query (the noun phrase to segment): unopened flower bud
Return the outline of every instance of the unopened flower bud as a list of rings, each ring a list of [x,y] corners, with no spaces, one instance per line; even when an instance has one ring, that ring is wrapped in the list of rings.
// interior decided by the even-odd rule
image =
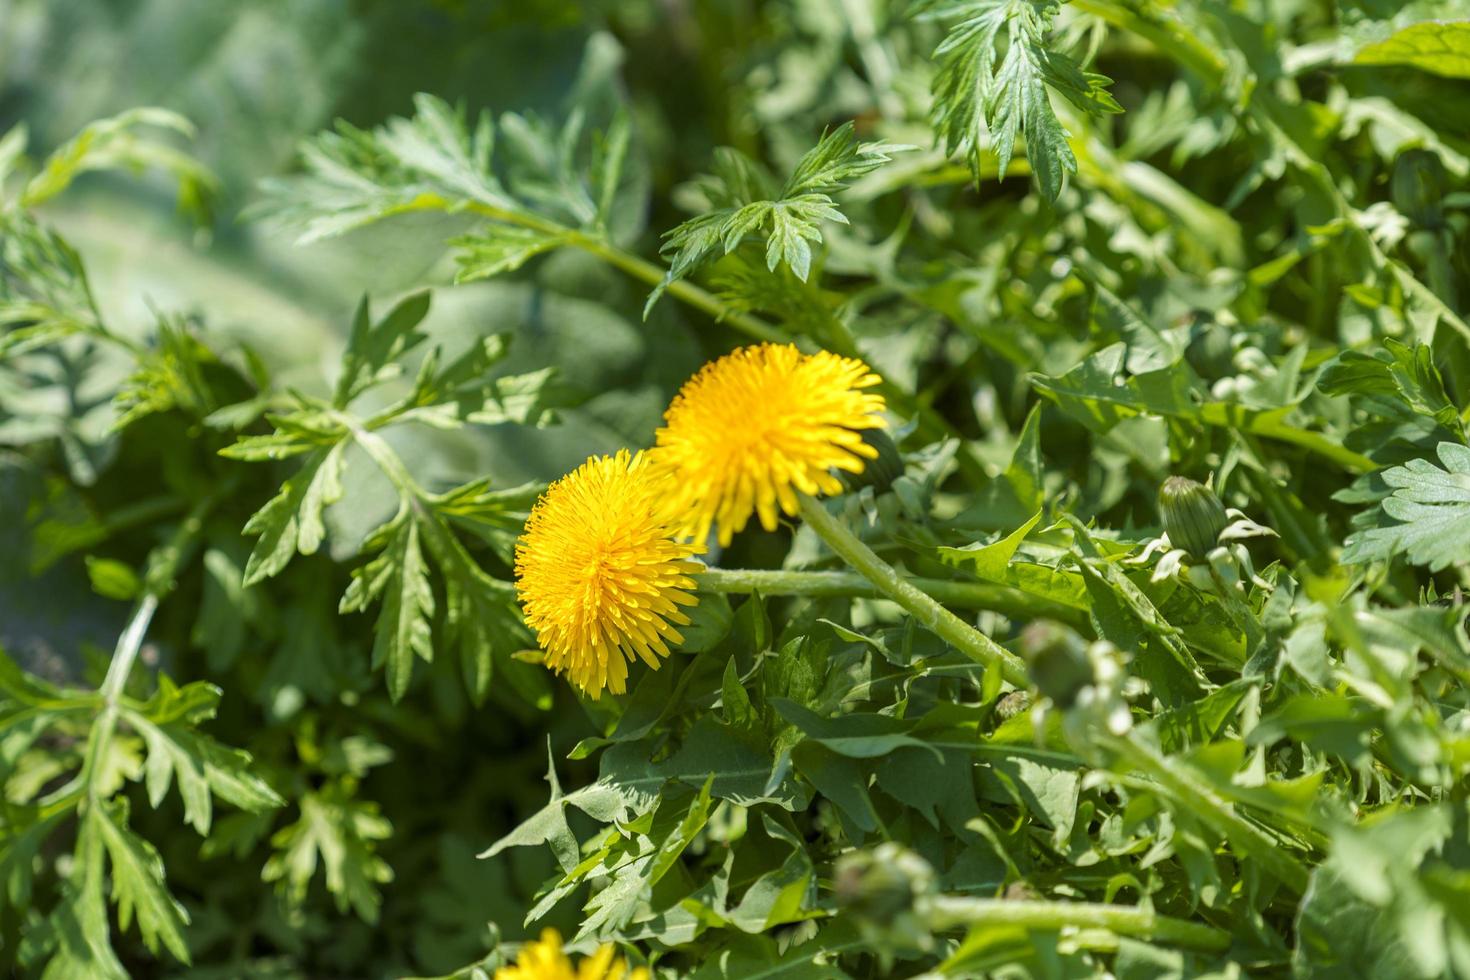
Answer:
[[[1203,559],[1216,547],[1220,533],[1228,526],[1228,519],[1223,504],[1210,488],[1186,477],[1172,476],[1165,481],[1159,492],[1159,505],[1162,524],[1171,544],[1187,552],[1192,558]]]
[[[892,842],[887,842],[872,850],[853,852],[840,858],[835,868],[834,885],[837,900],[839,904],[869,918],[887,920],[911,909],[916,898],[933,890],[933,868],[920,856]]]
[[[927,948],[933,943],[929,927],[927,901],[935,890],[934,872],[928,862],[912,851],[894,842],[884,842],[872,850],[850,853],[837,860],[834,876],[834,891],[838,904],[854,916],[861,930],[883,959],[889,960],[895,951]]]
[[[1020,651],[1027,664],[1031,679],[1041,694],[1049,699],[1059,708],[1068,709],[1076,702],[1078,695],[1094,681],[1094,668],[1087,651],[1087,644],[1076,632],[1061,624],[1047,620],[1035,620],[1021,634]]]

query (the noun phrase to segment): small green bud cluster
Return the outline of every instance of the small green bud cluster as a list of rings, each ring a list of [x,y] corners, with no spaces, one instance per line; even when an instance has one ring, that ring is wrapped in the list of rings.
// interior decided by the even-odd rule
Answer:
[[[1030,624],[1021,634],[1020,651],[1026,660],[1032,681],[1043,698],[1033,716],[1040,722],[1048,704],[1064,713],[1068,731],[1075,730],[1081,738],[1094,726],[1098,726],[1118,736],[1131,728],[1132,716],[1124,691],[1128,683],[1123,656],[1113,644],[1103,641],[1089,642],[1067,626],[1039,619]]]
[[[934,869],[921,856],[895,842],[885,842],[870,850],[850,853],[837,860],[834,875],[835,898],[840,906],[853,913],[864,933],[885,959],[898,951],[930,948],[933,942],[927,903],[936,891]]]
[[[1094,681],[1094,671],[1087,652],[1087,642],[1074,631],[1063,625],[1049,620],[1036,620],[1029,624],[1021,634],[1020,651],[1027,664],[1031,679],[1041,695],[1063,710],[1071,708],[1083,690]]]

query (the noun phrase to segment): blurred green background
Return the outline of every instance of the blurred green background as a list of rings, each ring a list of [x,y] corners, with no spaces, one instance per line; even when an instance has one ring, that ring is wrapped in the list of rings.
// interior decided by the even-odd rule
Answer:
[[[221,179],[214,222],[201,231],[170,212],[168,184],[114,176],[93,177],[46,214],[86,257],[104,313],[118,328],[145,330],[158,310],[200,312],[215,335],[246,339],[291,383],[311,388],[334,366],[351,309],[364,291],[386,298],[426,282],[449,282],[443,217],[408,218],[336,242],[298,247],[287,233],[238,220],[260,178],[291,169],[298,140],[342,118],[364,127],[410,111],[414,92],[432,92],[477,110],[559,112],[573,92],[591,38],[610,24],[590,5],[559,3],[250,2],[218,5],[165,0],[136,3],[7,0],[0,8],[0,125],[27,124],[34,154],[52,149],[90,121],[134,106],[154,104],[179,111],[200,127],[195,152]],[[686,331],[660,317],[647,329],[636,323],[642,292],[592,260],[568,255],[535,282],[491,283],[439,294],[431,323],[452,346],[454,335],[513,329],[527,361],[558,363],[570,385],[592,394],[583,423],[527,443],[488,445],[476,433],[446,452],[444,479],[487,470],[506,483],[557,474],[592,450],[610,448],[649,428],[669,386],[698,356]],[[615,84],[624,54],[610,37],[600,35],[592,56],[606,62],[599,84]],[[654,4],[619,4],[619,24],[645,28],[664,15]],[[620,298],[626,321],[608,315],[607,298]],[[707,147],[707,139],[684,131],[680,138]],[[645,150],[663,139],[644,133]]]

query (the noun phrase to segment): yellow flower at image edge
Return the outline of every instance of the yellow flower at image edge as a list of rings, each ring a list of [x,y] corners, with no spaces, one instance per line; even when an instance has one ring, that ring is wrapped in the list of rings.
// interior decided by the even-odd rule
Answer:
[[[689,559],[699,548],[676,542],[664,507],[668,489],[642,455],[621,451],[615,456],[594,457],[549,487],[532,510],[516,549],[517,588],[527,623],[536,631],[548,666],[564,674],[595,700],[605,688],[621,694],[626,688],[627,664],[635,655],[656,669],[669,644],[683,641],[674,625],[690,623],[680,607],[695,604],[693,575],[702,567]]]
[[[649,980],[648,969],[640,967],[629,971],[623,959],[615,959],[613,946],[604,946],[591,956],[585,958],[575,968],[562,949],[560,936],[554,929],[546,929],[538,941],[523,946],[514,965],[498,968],[493,980]]]
[[[778,510],[795,516],[799,494],[838,494],[843,488],[832,469],[858,474],[879,452],[864,441],[860,430],[882,428],[883,396],[866,390],[882,382],[862,361],[825,352],[805,356],[793,345],[762,344],[737,350],[707,365],[684,385],[670,406],[649,456],[658,469],[672,474],[670,512],[678,516],[682,533],[702,543],[715,524],[723,546],[756,514],[767,531],[776,529]]]

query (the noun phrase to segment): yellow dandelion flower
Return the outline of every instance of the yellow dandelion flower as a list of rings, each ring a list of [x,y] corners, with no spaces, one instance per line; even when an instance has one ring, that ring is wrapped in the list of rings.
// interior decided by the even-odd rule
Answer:
[[[614,947],[606,945],[575,967],[562,948],[560,936],[554,929],[546,929],[538,941],[525,944],[519,952],[515,964],[499,968],[494,975],[494,980],[649,980],[649,971],[641,966],[629,971],[623,959],[614,957]]]
[[[605,687],[618,694],[626,690],[627,664],[636,655],[656,670],[670,643],[683,642],[675,625],[691,622],[679,607],[695,604],[692,575],[702,567],[689,559],[699,548],[674,541],[673,529],[663,507],[668,488],[643,456],[621,451],[615,456],[593,457],[572,473],[552,484],[533,508],[516,548],[517,587],[527,623],[536,631],[547,664],[596,699]]]
[[[798,494],[839,493],[842,488],[832,469],[858,474],[879,452],[863,440],[860,430],[882,428],[883,397],[866,390],[882,382],[862,361],[825,352],[805,356],[793,345],[761,344],[740,349],[711,363],[686,382],[670,406],[649,455],[659,469],[672,473],[670,506],[683,534],[703,543],[714,524],[723,546],[757,514],[763,527],[774,531],[779,509],[789,515],[798,513]]]

